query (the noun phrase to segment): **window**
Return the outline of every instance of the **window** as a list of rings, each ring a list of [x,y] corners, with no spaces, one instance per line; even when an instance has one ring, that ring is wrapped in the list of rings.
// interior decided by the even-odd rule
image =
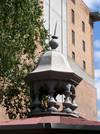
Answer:
[[[74,25],[75,21],[75,13],[73,9],[71,11],[71,19],[73,20],[71,20]]]
[[[87,62],[83,61],[83,69],[86,70],[86,63]]]
[[[75,60],[75,54],[76,53],[72,52],[72,59]]]
[[[82,48],[85,53],[86,50],[85,41],[83,39],[82,44]]]
[[[75,0],[73,0],[72,1],[75,5]]]
[[[85,24],[83,20],[82,23],[82,31],[85,32]]]
[[[75,33],[72,29],[72,42],[75,46]]]

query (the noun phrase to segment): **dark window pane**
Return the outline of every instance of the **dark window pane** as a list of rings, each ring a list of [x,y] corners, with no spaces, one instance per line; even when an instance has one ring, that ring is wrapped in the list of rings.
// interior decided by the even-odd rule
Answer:
[[[86,51],[85,41],[83,39],[82,43],[82,47],[84,52]]]
[[[75,44],[75,33],[72,29],[72,43]]]
[[[72,57],[75,61],[75,54],[76,53],[72,52]]]
[[[75,0],[73,0],[72,1],[75,5]]]
[[[86,70],[86,63],[87,62],[83,61],[83,69]]]
[[[71,11],[71,16],[72,22],[74,25],[75,21],[75,13],[73,9]]]
[[[82,31],[85,32],[85,24],[82,20]]]

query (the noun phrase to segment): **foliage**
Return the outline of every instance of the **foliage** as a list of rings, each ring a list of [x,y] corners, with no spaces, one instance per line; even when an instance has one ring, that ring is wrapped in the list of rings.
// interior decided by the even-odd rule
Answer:
[[[47,47],[45,41],[47,39],[48,35],[47,36],[47,31],[44,27],[43,21],[42,18],[42,10],[39,4],[38,5],[38,0],[0,0],[0,32],[1,30],[0,39],[0,77],[3,78],[4,86],[2,86],[2,90],[4,94],[3,97],[3,102],[9,116],[9,118],[21,118],[26,117],[27,113],[29,110],[28,105],[29,107],[29,96],[28,98],[29,91],[23,80],[26,74],[32,70],[35,64],[36,60],[38,56],[37,49],[38,49],[38,45],[42,46],[41,50],[44,51],[48,48]]]

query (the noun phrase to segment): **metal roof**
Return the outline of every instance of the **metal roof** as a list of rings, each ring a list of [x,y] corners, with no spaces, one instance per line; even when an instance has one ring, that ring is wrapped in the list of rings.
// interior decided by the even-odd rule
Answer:
[[[65,57],[60,53],[53,50],[52,51],[48,51],[44,54],[41,57],[39,61],[39,63],[35,69],[25,77],[25,81],[28,82],[38,80],[42,80],[55,79],[69,81],[67,80],[74,82],[78,84],[82,79],[83,78],[81,78],[74,72],[73,71],[70,66],[67,59],[65,61]]]

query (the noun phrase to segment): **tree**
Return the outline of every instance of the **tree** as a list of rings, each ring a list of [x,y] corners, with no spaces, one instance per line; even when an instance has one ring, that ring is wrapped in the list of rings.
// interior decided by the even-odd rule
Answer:
[[[37,58],[39,53],[37,53],[38,46],[41,46],[40,51],[44,52],[47,48],[45,41],[48,37],[48,35],[47,31],[44,27],[42,16],[42,10],[38,2],[38,0],[0,0],[0,29],[1,33],[0,38],[0,66],[0,76],[2,83],[3,81],[3,86],[1,86],[1,89],[3,93],[3,103],[5,107],[10,119],[21,118],[22,118],[26,117],[28,112],[29,112],[29,95],[28,97],[29,91],[27,85],[25,85],[24,80],[25,75],[32,70],[34,66],[37,61]]]

